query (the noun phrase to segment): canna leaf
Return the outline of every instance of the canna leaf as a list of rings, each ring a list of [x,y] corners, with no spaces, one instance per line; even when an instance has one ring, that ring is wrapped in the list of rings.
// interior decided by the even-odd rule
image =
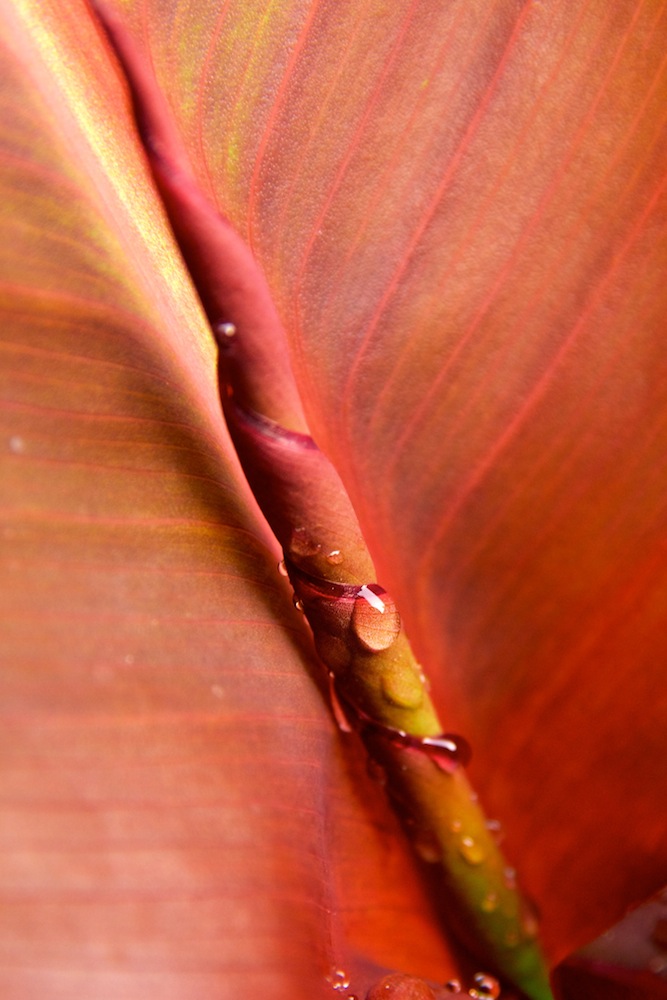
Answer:
[[[254,247],[288,331],[300,391],[314,436],[332,457],[354,502],[380,578],[400,607],[417,656],[428,668],[449,727],[468,734],[475,749],[471,773],[482,796],[504,820],[508,847],[541,911],[548,949],[556,959],[594,937],[664,880],[665,832],[656,798],[667,748],[667,708],[663,690],[666,508],[663,491],[667,387],[661,347],[667,309],[664,279],[667,67],[663,43],[667,14],[664,2],[481,2],[441,4],[225,4],[202,38],[193,13],[178,3],[144,5],[147,44],[199,179]],[[139,29],[138,8],[130,7],[126,23]]]
[[[223,410],[245,472],[262,509],[283,548],[285,570],[314,634],[316,647],[334,685],[355,717],[370,753],[387,773],[389,791],[423,859],[441,865],[450,909],[457,913],[468,948],[535,1000],[551,997],[544,962],[535,941],[536,925],[517,892],[515,876],[507,877],[508,868],[460,765],[464,764],[456,738],[444,736],[423,674],[413,657],[393,601],[374,581],[374,569],[340,479],[303,428],[296,387],[285,363],[286,339],[262,276],[226,219],[207,203],[195,181],[165,104],[129,35],[103,3],[94,4],[127,76],[142,136],[157,182],[218,341],[220,389]]]

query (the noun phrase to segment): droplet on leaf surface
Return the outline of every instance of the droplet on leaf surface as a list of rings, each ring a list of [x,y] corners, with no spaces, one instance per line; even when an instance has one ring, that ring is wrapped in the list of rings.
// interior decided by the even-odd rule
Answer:
[[[342,552],[337,549],[331,551],[326,555],[326,559],[329,564],[334,565],[339,565],[343,562],[344,558]]]
[[[282,560],[277,564],[278,573],[284,577],[288,577],[288,571],[284,560]]]

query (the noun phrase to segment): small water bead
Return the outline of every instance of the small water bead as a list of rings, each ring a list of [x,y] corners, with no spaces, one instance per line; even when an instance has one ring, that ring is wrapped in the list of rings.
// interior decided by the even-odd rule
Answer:
[[[337,550],[333,550],[326,554],[326,559],[329,564],[334,565],[340,565],[344,560],[344,556],[340,550],[336,549]]]
[[[215,333],[219,336],[231,341],[237,334],[237,328],[235,324],[230,322],[221,322],[215,325]]]
[[[305,611],[303,601],[300,599],[295,597],[293,600],[293,604],[296,610],[302,613]]]
[[[444,984],[444,988],[450,993],[455,994],[462,994],[462,985],[458,979],[451,979]]]
[[[436,836],[429,831],[423,831],[416,834],[412,837],[412,843],[416,852],[422,860],[430,864],[438,863],[442,858],[442,848]]]
[[[449,828],[451,832],[456,833],[460,832],[462,828],[462,824],[461,820],[455,819],[449,823]]]
[[[321,550],[321,544],[314,540],[306,527],[298,527],[291,533],[288,555],[304,557],[317,555]]]
[[[284,560],[282,560],[277,564],[278,573],[283,577],[287,578],[289,574]]]
[[[482,863],[485,857],[485,854],[481,846],[470,836],[463,836],[459,846],[459,852],[465,861],[469,864],[474,866]]]
[[[22,454],[25,450],[25,443],[24,439],[17,435],[13,435],[15,436],[10,437],[8,442],[9,450],[15,454]]]
[[[489,892],[483,898],[480,905],[481,910],[486,913],[493,913],[498,907],[499,903],[497,894],[493,892]]]
[[[515,869],[511,867],[506,867],[503,873],[503,877],[505,885],[508,889],[514,890],[517,886],[517,874]]]
[[[326,978],[334,990],[338,992],[349,989],[350,984],[350,979],[347,973],[341,968],[333,967]]]
[[[469,996],[475,998],[487,998],[487,1000],[496,1000],[500,996],[501,990],[500,984],[494,977],[482,972],[477,972],[473,978],[474,985],[469,992]]]

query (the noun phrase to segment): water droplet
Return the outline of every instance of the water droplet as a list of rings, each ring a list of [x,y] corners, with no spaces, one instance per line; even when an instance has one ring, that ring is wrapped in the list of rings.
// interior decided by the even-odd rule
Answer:
[[[462,991],[462,985],[458,979],[451,979],[444,984],[444,988],[449,992],[453,994],[460,994]]]
[[[334,673],[330,670],[328,674],[329,686],[329,691],[333,715],[336,722],[341,732],[352,733],[352,728],[337,692]]]
[[[401,624],[400,617],[393,602],[377,584],[361,587],[354,604],[351,623],[354,635],[363,648],[371,652],[378,652],[388,649],[399,635]],[[382,597],[374,591],[378,590]]]
[[[376,610],[382,614],[385,612],[385,603],[380,596],[370,589],[369,585],[363,585],[359,591],[359,597],[366,601]]]
[[[516,889],[517,883],[517,874],[515,869],[511,867],[505,867],[503,874],[503,879],[505,884],[507,888],[512,890]]]
[[[474,975],[473,980],[474,985],[469,992],[469,996],[475,998],[487,998],[487,1000],[496,1000],[500,996],[501,988],[499,982],[493,977],[483,972],[479,972]]]
[[[496,819],[491,819],[486,821],[486,827],[494,836],[497,842],[499,842],[503,839],[503,835],[502,826],[500,821]]]
[[[230,322],[220,322],[215,325],[215,332],[217,336],[231,340],[237,335],[237,328],[235,324]]]
[[[19,436],[15,435],[9,438],[8,444],[10,451],[16,454],[22,454],[25,450],[25,442],[23,438]]]
[[[286,561],[282,560],[277,564],[278,573],[284,577],[288,577],[288,573],[285,562]]]
[[[537,935],[539,930],[538,917],[533,905],[523,899],[521,910],[521,929],[524,935],[528,939],[534,939]]]
[[[389,669],[384,672],[381,679],[381,688],[386,700],[397,707],[408,708],[418,708],[424,701],[425,693],[419,678],[408,666],[400,670],[400,665],[398,669]]]
[[[293,604],[296,610],[304,614],[304,605],[302,600],[296,597],[293,600]]]
[[[329,564],[334,565],[339,565],[343,562],[344,558],[342,552],[337,549],[331,551],[326,555],[326,559]]]
[[[467,765],[471,758],[471,747],[464,738],[454,734],[444,733],[434,737],[421,737],[421,749],[444,771],[451,773],[459,767]]]
[[[412,841],[415,851],[423,861],[433,864],[442,860],[442,848],[437,838],[429,831],[422,831],[412,836]]]
[[[305,557],[317,555],[321,550],[321,545],[312,538],[307,528],[303,527],[298,527],[292,531],[288,552],[298,557]]]
[[[463,836],[459,846],[459,852],[465,861],[471,865],[478,865],[484,860],[485,856],[484,852],[480,845],[470,836]]]
[[[490,913],[495,911],[498,907],[498,898],[496,892],[488,892],[481,901],[480,907],[483,912]]]
[[[339,991],[346,990],[350,985],[350,979],[347,973],[341,968],[334,967],[330,971],[326,978],[335,991]]]

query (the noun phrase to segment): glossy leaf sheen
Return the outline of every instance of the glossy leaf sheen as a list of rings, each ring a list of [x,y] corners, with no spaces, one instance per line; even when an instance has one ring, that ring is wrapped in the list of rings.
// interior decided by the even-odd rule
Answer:
[[[344,475],[384,584],[396,599],[416,650],[433,678],[448,726],[474,744],[474,779],[506,828],[507,846],[538,905],[554,958],[591,938],[664,879],[664,836],[657,789],[665,753],[665,455],[667,380],[661,340],[665,324],[665,138],[667,5],[661,0],[503,2],[270,2],[156,2],[117,4],[151,57],[202,180],[259,254],[288,330],[310,423]],[[429,926],[430,912],[379,799],[358,791],[341,765],[325,707],[304,667],[307,642],[290,612],[217,419],[211,349],[146,178],[118,83],[82,5],[2,1],[5,79],[2,92],[3,200],[14,214],[2,249],[4,390],[3,514],[12,584],[4,589],[8,782],[12,895],[3,894],[5,996],[69,996],[83,984],[98,997],[239,995],[331,996],[320,976],[343,934],[373,960],[424,976],[446,975],[447,959]]]

